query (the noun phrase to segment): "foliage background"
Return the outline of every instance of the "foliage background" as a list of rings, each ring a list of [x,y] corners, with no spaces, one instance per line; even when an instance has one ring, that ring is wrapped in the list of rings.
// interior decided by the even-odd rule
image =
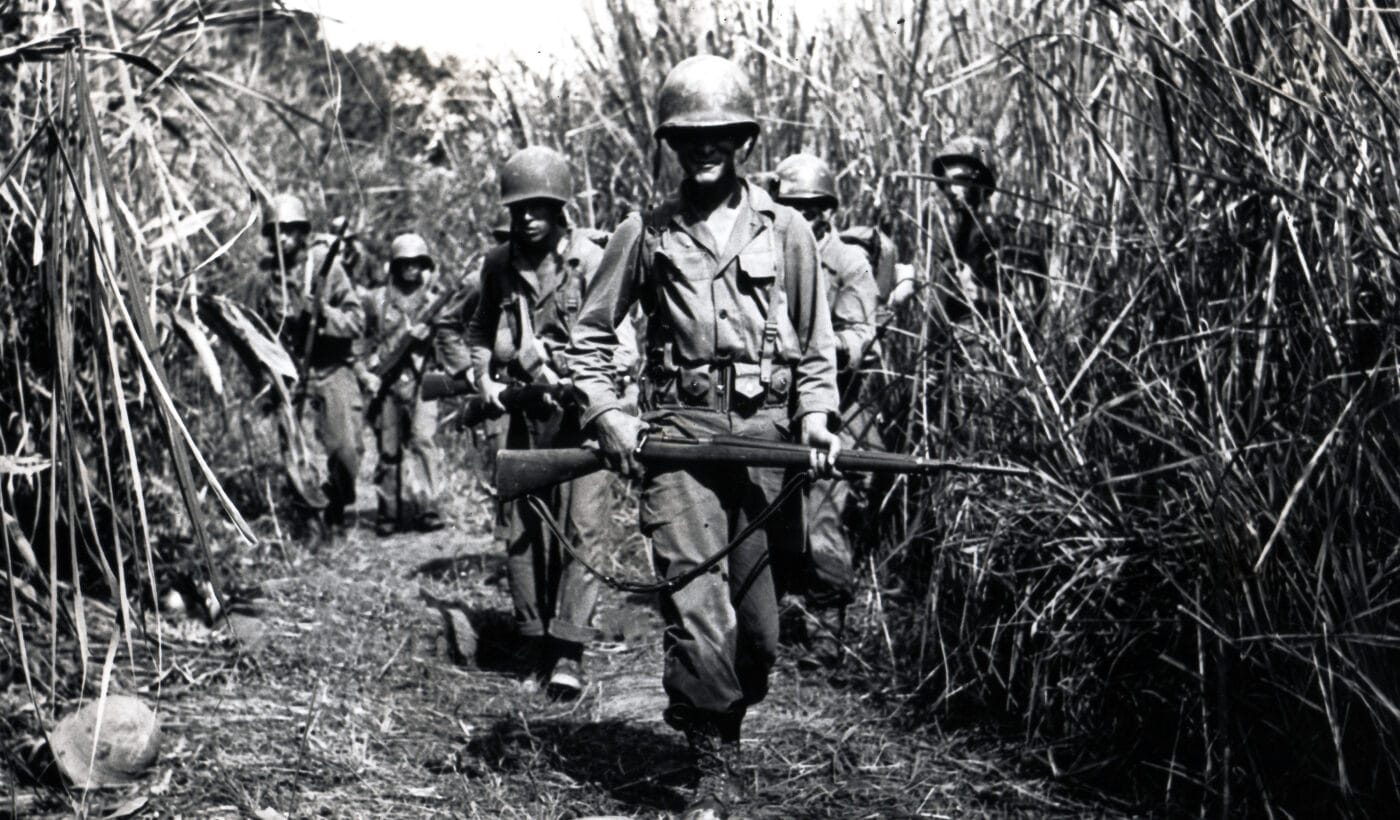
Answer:
[[[217,476],[253,515],[268,462],[227,443],[247,402],[240,372],[184,343],[198,299],[250,292],[259,199],[271,190],[304,191],[318,220],[351,213],[380,260],[392,234],[409,226],[428,236],[447,271],[467,271],[495,219],[494,166],[515,147],[544,142],[568,152],[576,168],[578,221],[605,227],[674,183],[675,170],[651,141],[651,102],[668,66],[699,50],[735,57],[753,77],[766,130],[749,167],[762,170],[799,148],[825,155],[838,170],[847,224],[881,224],[908,260],[929,266],[942,204],[922,174],[943,139],[970,130],[992,137],[1003,169],[997,205],[1051,235],[1051,305],[975,328],[997,371],[987,380],[957,372],[956,342],[926,310],[908,313],[891,348],[886,412],[910,450],[1016,460],[1041,470],[1044,480],[895,484],[883,498],[883,544],[865,557],[863,686],[909,703],[911,720],[997,719],[1054,772],[1111,786],[1144,805],[1300,813],[1381,810],[1400,791],[1395,624],[1397,518],[1394,323],[1397,216],[1396,15],[1332,0],[1125,4],[1070,0],[940,3],[873,0],[824,21],[781,17],[762,2],[609,1],[570,59],[551,69],[431,57],[411,48],[330,50],[312,19],[268,3],[78,3],[61,12],[28,1],[4,5],[2,36],[5,264],[0,305],[0,459],[13,645],[5,662],[59,696],[92,680],[64,673],[60,635],[78,636],[82,671],[93,656],[84,624],[90,596],[144,606],[163,566],[239,549],[235,526],[204,519],[218,508]],[[185,419],[211,466],[202,471],[177,421]]]

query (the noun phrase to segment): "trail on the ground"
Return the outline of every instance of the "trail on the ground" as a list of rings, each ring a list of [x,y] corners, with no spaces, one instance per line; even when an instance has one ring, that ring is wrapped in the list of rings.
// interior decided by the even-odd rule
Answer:
[[[245,639],[238,655],[227,641],[205,640],[195,625],[165,651],[170,672],[160,684],[160,707],[170,739],[153,805],[163,814],[207,817],[290,816],[371,817],[443,816],[556,818],[608,815],[660,816],[681,806],[687,778],[682,738],[661,722],[660,626],[651,603],[605,593],[599,617],[606,639],[588,653],[589,689],[575,704],[553,704],[515,668],[503,562],[487,533],[456,530],[379,539],[362,527],[335,547],[265,562],[252,573],[262,592],[253,616],[234,619]],[[744,743],[746,778],[754,794],[753,817],[926,817],[1084,815],[1085,807],[1016,772],[1014,748],[982,738],[900,729],[886,706],[784,659],[775,673],[771,697],[751,714]],[[454,606],[472,621],[480,643],[474,667],[453,663],[442,612],[428,601]]]

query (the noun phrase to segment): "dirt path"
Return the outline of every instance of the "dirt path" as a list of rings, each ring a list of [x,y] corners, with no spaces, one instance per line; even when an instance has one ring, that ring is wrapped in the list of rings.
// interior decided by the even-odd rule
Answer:
[[[167,738],[154,783],[89,799],[94,817],[137,797],[146,816],[219,818],[252,817],[402,817],[559,818],[610,815],[658,817],[681,807],[687,781],[682,737],[661,722],[660,624],[651,602],[605,592],[597,620],[607,639],[588,652],[589,688],[575,704],[551,704],[516,667],[503,562],[487,533],[481,493],[470,474],[456,474],[447,488],[457,525],[437,533],[378,539],[363,525],[334,548],[265,547],[236,561],[239,582],[257,587],[257,597],[230,620],[243,641],[231,640],[228,623],[209,629],[196,619],[165,623],[162,652],[115,670],[114,691],[136,691],[159,707]],[[1104,813],[1016,770],[1016,747],[978,735],[900,728],[896,707],[819,674],[798,671],[792,657],[782,658],[769,695],[746,723],[745,766],[753,797],[750,818],[1087,816]],[[441,613],[423,593],[468,617],[480,639],[475,665],[455,664]],[[362,487],[361,520],[370,520],[370,487]],[[63,805],[43,798],[28,804],[36,813]],[[272,540],[272,523],[258,522]]]
[[[150,806],[166,816],[234,817],[263,816],[397,817],[434,816],[555,818],[604,814],[654,817],[679,807],[685,781],[682,739],[661,722],[660,641],[655,616],[646,604],[606,595],[599,620],[611,637],[588,656],[592,684],[580,702],[552,705],[511,667],[509,613],[501,560],[485,533],[454,530],[379,540],[363,528],[334,550],[301,553],[291,564],[270,560],[255,572],[262,589],[255,620],[238,620],[249,636],[243,656],[189,624],[186,639],[170,648],[171,668],[159,695],[169,735],[160,783]],[[800,673],[786,657],[775,676],[771,698],[752,715],[745,748],[756,817],[926,817],[1084,815],[1085,809],[1009,767],[1010,750],[983,738],[896,729],[885,708],[816,674]],[[452,664],[440,614],[423,602],[422,590],[458,603],[480,631],[479,669]]]

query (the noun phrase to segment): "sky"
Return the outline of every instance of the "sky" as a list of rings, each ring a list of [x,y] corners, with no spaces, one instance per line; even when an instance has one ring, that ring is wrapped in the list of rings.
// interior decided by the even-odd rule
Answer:
[[[587,30],[587,8],[603,0],[289,0],[289,5],[319,13],[330,19],[326,24],[327,38],[337,47],[348,47],[361,43],[397,44],[420,47],[439,54],[498,56],[516,55],[533,64],[544,64],[570,49],[574,36]],[[841,0],[783,0],[777,6],[801,6],[805,20],[809,10],[821,10],[842,4]]]
[[[591,0],[294,0],[288,4],[327,16],[326,33],[332,45],[348,47],[360,43],[398,44],[421,47],[431,52],[446,54],[503,56],[512,52],[528,60],[545,59],[569,46],[573,34],[584,30],[587,24],[586,7]]]

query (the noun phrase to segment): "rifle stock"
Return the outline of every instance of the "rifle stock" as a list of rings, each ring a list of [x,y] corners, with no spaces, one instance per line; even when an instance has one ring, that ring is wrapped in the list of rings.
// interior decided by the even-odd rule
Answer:
[[[647,467],[681,467],[705,464],[740,464],[748,467],[806,469],[810,463],[810,448],[804,445],[721,435],[694,439],[676,439],[657,436],[645,438],[638,450],[638,459]],[[496,489],[502,500],[513,500],[586,475],[604,467],[605,463],[600,453],[588,448],[533,450],[502,450],[497,454]],[[1032,471],[1019,467],[939,460],[871,451],[847,450],[838,455],[836,466],[842,472],[908,473],[925,475],[947,471],[1026,477],[1034,475]]]

